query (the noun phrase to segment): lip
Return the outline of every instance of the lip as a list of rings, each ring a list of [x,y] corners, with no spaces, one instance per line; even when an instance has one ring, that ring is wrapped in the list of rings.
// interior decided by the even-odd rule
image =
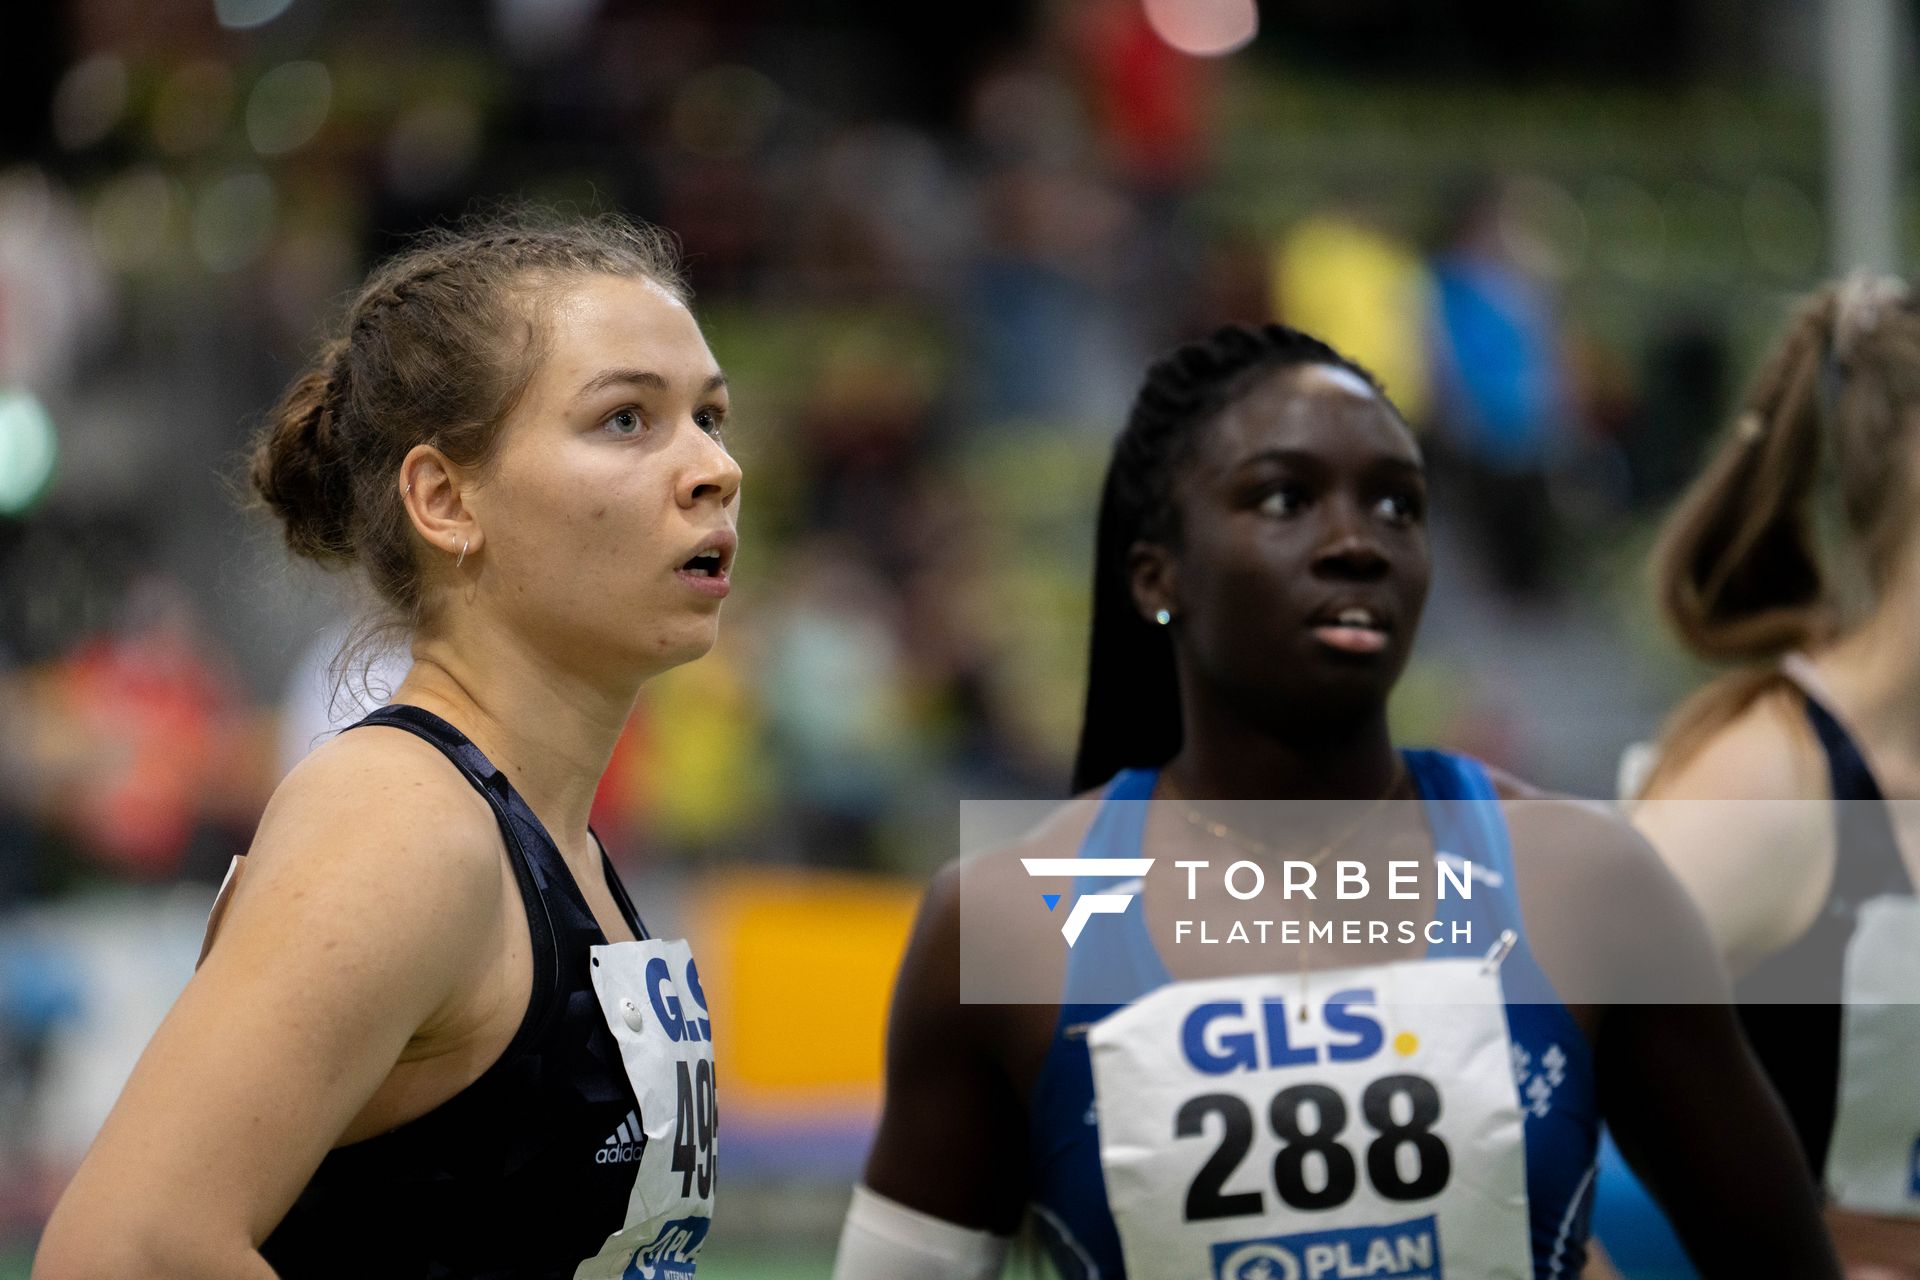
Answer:
[[[736,554],[738,542],[737,534],[731,529],[720,529],[710,534],[689,550],[676,564],[683,565],[695,557],[710,551],[719,552],[719,567],[717,572],[711,575],[690,572],[680,567],[674,568],[674,575],[691,590],[711,598],[723,599],[730,593],[730,571]]]
[[[1307,625],[1316,640],[1321,646],[1345,655],[1369,656],[1381,653],[1388,647],[1394,631],[1393,619],[1383,608],[1363,601],[1348,599],[1333,602],[1313,612],[1307,620]],[[1340,622],[1340,614],[1353,609],[1363,610],[1371,616],[1373,625],[1363,626]]]

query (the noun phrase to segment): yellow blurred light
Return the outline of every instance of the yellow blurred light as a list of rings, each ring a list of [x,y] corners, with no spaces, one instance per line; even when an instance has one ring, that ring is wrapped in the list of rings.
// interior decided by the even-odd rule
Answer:
[[[122,271],[139,268],[157,259],[167,246],[176,221],[177,196],[175,184],[157,167],[138,167],[117,175],[100,190],[92,210],[92,229],[95,246],[107,264]]]
[[[1258,15],[1255,0],[1144,0],[1145,13],[1150,26],[1160,38],[1177,51],[1194,56],[1222,56],[1236,51],[1250,42],[1258,32]]]
[[[231,71],[221,62],[206,60],[182,65],[165,80],[155,102],[152,126],[155,145],[165,154],[184,155],[205,150],[218,140],[232,113],[234,94]]]

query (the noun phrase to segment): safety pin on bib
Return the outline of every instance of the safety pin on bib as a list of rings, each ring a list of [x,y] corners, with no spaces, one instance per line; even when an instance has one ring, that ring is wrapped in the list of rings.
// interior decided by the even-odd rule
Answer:
[[[1480,968],[1481,974],[1488,974],[1496,971],[1517,942],[1516,930],[1504,929],[1493,946],[1486,955]]]

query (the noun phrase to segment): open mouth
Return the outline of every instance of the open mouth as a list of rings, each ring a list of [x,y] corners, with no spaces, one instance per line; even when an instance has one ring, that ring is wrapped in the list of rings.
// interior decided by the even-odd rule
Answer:
[[[717,548],[703,551],[693,556],[681,566],[680,571],[698,576],[713,577],[717,578],[724,575],[724,562],[721,551]]]
[[[1363,606],[1346,606],[1321,616],[1310,624],[1314,636],[1322,644],[1337,651],[1356,654],[1376,654],[1386,649],[1391,633],[1390,625],[1380,613]]]

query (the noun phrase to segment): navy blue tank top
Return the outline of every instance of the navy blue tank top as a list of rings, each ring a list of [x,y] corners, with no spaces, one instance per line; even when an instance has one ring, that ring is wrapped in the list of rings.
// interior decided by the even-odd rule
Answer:
[[[1842,1024],[1842,969],[1861,906],[1872,898],[1913,893],[1881,789],[1859,747],[1834,714],[1809,692],[1804,698],[1805,713],[1825,756],[1835,808],[1835,862],[1831,888],[1816,920],[1796,942],[1763,960],[1736,985],[1736,999],[1744,992],[1764,993],[1767,1002],[1741,1005],[1742,1025],[1762,1066],[1788,1110],[1816,1181],[1823,1177],[1836,1113]]]
[[[526,910],[533,965],[532,994],[519,1028],[504,1052],[476,1081],[433,1110],[383,1134],[331,1151],[261,1249],[281,1277],[497,1280],[570,1277],[624,1223],[638,1155],[635,1145],[637,1103],[590,983],[589,948],[607,941],[550,835],[500,771],[457,728],[419,708],[392,704],[351,726],[385,725],[411,732],[439,749],[493,808]],[[640,939],[648,936],[603,850],[602,869],[627,922]]]
[[[1486,954],[1485,939],[1511,929],[1516,938],[1500,969],[1523,1122],[1532,1255],[1536,1280],[1573,1280],[1584,1265],[1599,1120],[1590,1047],[1530,952],[1514,881],[1510,843],[1496,790],[1482,765],[1466,757],[1411,749],[1402,754],[1423,802],[1435,845],[1493,873],[1496,892],[1441,899],[1437,906],[1442,923],[1469,922],[1478,945],[1434,944],[1425,953],[1431,958]],[[1118,1232],[1109,1208],[1100,1160],[1087,1026],[1124,1006],[1075,1000],[1098,972],[1100,990],[1112,992],[1119,973],[1142,995],[1172,981],[1137,909],[1092,919],[1067,959],[1066,985],[1053,1039],[1030,1102],[1031,1205],[1041,1239],[1063,1280],[1119,1280],[1126,1275]],[[1138,857],[1147,806],[1153,792],[1158,771],[1132,769],[1115,776],[1082,846],[1081,856]],[[1112,880],[1077,880],[1075,894],[1112,886]]]

